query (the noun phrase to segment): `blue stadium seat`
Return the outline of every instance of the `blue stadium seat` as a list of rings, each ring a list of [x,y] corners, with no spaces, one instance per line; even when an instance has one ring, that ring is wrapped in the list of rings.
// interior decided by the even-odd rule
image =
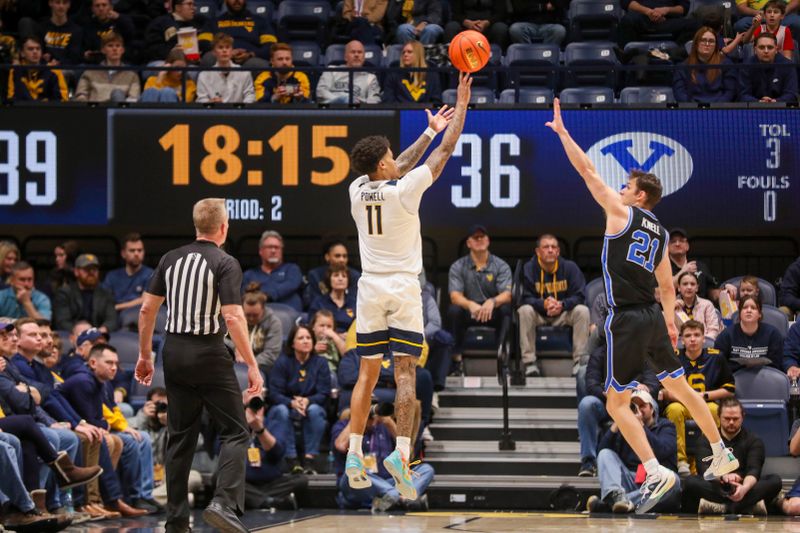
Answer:
[[[322,60],[323,66],[332,66],[341,65],[345,62],[344,58],[345,46],[344,44],[330,44],[326,49]]]
[[[503,56],[501,47],[496,44],[492,44],[490,48],[491,52],[490,58],[485,68],[472,74],[472,84],[473,92],[476,87],[487,87],[496,92],[498,83],[497,68],[502,66]],[[449,83],[449,87],[453,88],[457,87],[458,81],[458,72],[453,72],[450,77]]]
[[[472,87],[470,103],[473,104],[490,104],[495,102],[495,96],[494,91],[487,87]],[[443,103],[450,105],[455,105],[457,94],[457,89],[448,89],[442,92],[442,97]]]
[[[755,368],[744,368],[737,371],[734,375],[736,386],[736,395],[742,402],[745,410],[744,427],[760,436],[764,443],[767,456],[788,455],[789,422],[787,405],[789,400],[789,380],[785,373],[771,367],[764,366]]]
[[[112,333],[109,342],[118,352],[119,364],[121,368],[128,368],[132,369],[135,365],[138,359],[139,351],[139,346],[138,333],[130,331],[120,330]]]
[[[321,54],[319,45],[315,42],[291,42],[293,64],[296,66],[318,66],[320,62]]]
[[[570,41],[606,40],[611,41],[616,40],[616,29],[622,12],[618,0],[572,0],[568,10]]]
[[[768,281],[758,277],[758,283],[761,301],[764,305],[777,306],[776,290],[774,286]],[[736,276],[725,281],[722,285],[729,284],[733,285],[738,288],[743,276]]]
[[[787,337],[789,326],[788,319],[784,313],[774,306],[764,304],[762,307],[762,322],[771,325],[777,329],[783,338]]]
[[[284,0],[279,4],[277,15],[279,37],[284,42],[300,40],[323,42],[325,35],[325,29],[330,16],[330,3],[323,0]]]
[[[627,54],[634,52],[646,53],[654,49],[658,49],[670,55],[677,53],[681,51],[681,46],[677,43],[673,41],[633,41],[626,44],[623,51]]]
[[[465,374],[470,376],[489,375],[493,375],[495,371],[498,346],[497,332],[491,327],[474,326],[467,328],[464,334],[464,339],[462,345],[462,355],[464,363]]]
[[[384,67],[398,67],[400,62],[402,51],[404,44],[392,44],[387,47],[386,51],[386,55],[384,59]]]
[[[220,10],[220,3],[216,0],[195,0],[196,14],[208,19],[209,18],[215,18],[218,14]]]
[[[382,67],[384,58],[383,53],[381,46],[374,44],[368,44],[364,45],[365,51],[365,66]]]
[[[538,104],[550,104],[553,100],[553,91],[545,87],[519,87],[519,103]],[[515,103],[516,93],[516,89],[510,88],[502,91],[499,99],[499,103],[508,104]]]
[[[292,307],[288,305],[280,303],[268,303],[266,304],[274,313],[280,319],[284,338],[288,336],[290,329],[294,326],[301,314]]]
[[[509,80],[507,87],[514,87],[517,82],[522,86],[542,86],[554,89],[557,84],[557,70],[560,52],[558,45],[550,44],[525,44],[517,43],[509,46],[506,52],[503,63],[510,70],[507,75]]]
[[[627,87],[623,88],[620,94],[620,103],[629,104],[662,104],[675,102],[673,91],[671,87],[647,87]]]
[[[252,14],[268,20],[271,25],[275,14],[275,4],[270,0],[247,0],[247,8]]]
[[[579,87],[577,88],[570,88],[562,90],[559,96],[561,103],[570,104],[609,104],[614,103],[614,98],[613,89],[606,87]]]
[[[567,45],[565,49],[565,64],[567,68],[567,87],[582,86],[597,86],[616,87],[619,62],[615,53],[616,45],[610,42],[575,42]],[[591,70],[580,70],[587,67]]]

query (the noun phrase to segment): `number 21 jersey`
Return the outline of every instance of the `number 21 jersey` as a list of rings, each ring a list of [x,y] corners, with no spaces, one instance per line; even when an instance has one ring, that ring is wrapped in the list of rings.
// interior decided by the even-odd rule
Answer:
[[[351,213],[358,230],[362,272],[377,274],[404,273],[418,275],[422,270],[422,248],[420,230],[419,207],[423,194],[432,183],[432,175],[428,165],[422,165],[407,173],[402,179],[370,181],[368,176],[362,176],[353,181],[349,188],[351,204]]]

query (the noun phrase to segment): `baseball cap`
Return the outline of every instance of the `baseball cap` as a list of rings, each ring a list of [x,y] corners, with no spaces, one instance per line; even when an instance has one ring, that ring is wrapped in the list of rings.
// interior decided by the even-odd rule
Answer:
[[[93,254],[82,254],[77,257],[75,264],[75,268],[85,268],[91,266],[99,266],[100,264],[98,258]]]
[[[649,392],[641,389],[635,389],[631,395],[632,399],[637,398],[641,399],[644,402],[653,405],[653,398]]]
[[[686,230],[680,227],[676,227],[669,230],[669,234],[670,238],[671,238],[676,235],[680,235],[687,239],[689,238],[688,234]]]
[[[108,335],[100,330],[96,328],[90,328],[79,335],[77,341],[77,346],[81,345],[87,341],[93,342],[101,338],[108,339]]]
[[[467,236],[467,237],[471,237],[477,233],[483,233],[484,235],[488,235],[488,232],[485,226],[480,224],[475,224],[471,226],[470,227],[468,231]]]

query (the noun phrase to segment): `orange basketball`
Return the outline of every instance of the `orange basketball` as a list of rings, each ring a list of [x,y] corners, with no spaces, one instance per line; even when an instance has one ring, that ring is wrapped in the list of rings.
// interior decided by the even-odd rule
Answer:
[[[448,53],[453,66],[460,71],[473,73],[480,70],[488,63],[491,53],[490,45],[486,37],[480,32],[473,30],[466,30],[456,35],[452,40],[450,44]]]

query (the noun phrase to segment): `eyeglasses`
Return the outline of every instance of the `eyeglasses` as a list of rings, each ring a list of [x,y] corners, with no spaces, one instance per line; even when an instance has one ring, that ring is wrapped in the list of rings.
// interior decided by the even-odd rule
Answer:
[[[715,45],[717,41],[715,40],[717,39],[701,39],[697,42],[700,44],[707,45]]]

